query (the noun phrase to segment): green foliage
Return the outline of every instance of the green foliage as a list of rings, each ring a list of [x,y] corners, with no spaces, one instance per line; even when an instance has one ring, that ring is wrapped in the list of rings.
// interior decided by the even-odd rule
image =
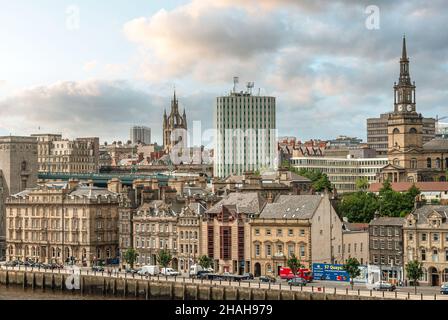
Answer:
[[[415,260],[408,263],[407,263],[405,267],[408,279],[412,280],[412,281],[414,285],[415,293],[417,292],[416,287],[417,287],[418,279],[423,276],[423,271],[422,264]]]
[[[207,269],[208,268],[213,267],[213,259],[207,256],[208,255],[204,255],[200,257],[199,256],[198,263],[203,269]]]
[[[378,196],[372,193],[361,191],[351,194],[344,195],[338,207],[338,212],[340,215],[348,218],[350,222],[359,222],[364,223],[369,222],[373,219],[375,211],[379,211],[382,216],[393,217],[403,217],[410,213],[413,210],[416,196],[420,194],[420,190],[414,185],[406,192],[402,193],[393,190],[389,181],[385,181],[379,192]]]
[[[131,268],[133,268],[138,256],[139,256],[136,250],[129,248],[125,253],[123,257],[126,262],[127,263],[129,264]]]
[[[364,178],[358,178],[355,183],[356,185],[357,190],[364,191],[366,191],[369,187],[369,183],[367,177],[362,177]]]
[[[360,275],[362,273],[361,272],[359,268],[360,264],[358,260],[355,258],[348,258],[346,261],[346,262],[343,267],[344,270],[349,274],[350,278],[350,283],[353,290],[354,280],[354,279]]]
[[[303,266],[299,260],[295,255],[296,254],[292,254],[288,260],[287,259],[287,264],[293,274],[296,275],[298,270],[301,268],[303,268]]]
[[[375,213],[379,208],[379,202],[378,197],[374,194],[360,191],[352,194],[344,195],[338,207],[338,212],[342,214],[342,216],[347,217],[349,221],[353,222],[366,223],[370,222],[373,218]]]
[[[163,249],[158,252],[157,259],[158,264],[164,268],[167,268],[171,262],[173,258],[169,250]]]
[[[308,170],[303,168],[299,170],[299,169],[291,166],[289,161],[283,161],[281,166],[289,171],[305,177],[311,180],[313,189],[317,192],[321,192],[326,190],[333,191],[333,187],[327,175],[318,170]]]

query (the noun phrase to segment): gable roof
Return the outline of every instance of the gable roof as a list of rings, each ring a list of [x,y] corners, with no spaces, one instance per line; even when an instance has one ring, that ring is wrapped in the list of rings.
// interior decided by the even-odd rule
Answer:
[[[267,204],[261,213],[259,218],[275,219],[310,219],[321,203],[322,197],[321,195],[280,195],[277,200],[273,203]]]
[[[239,213],[252,214],[257,214],[261,212],[266,203],[266,201],[259,193],[255,192],[241,193],[237,192],[235,193],[231,193],[207,211],[206,213],[217,214],[222,211],[222,206],[226,206],[229,207],[234,206],[236,211]]]

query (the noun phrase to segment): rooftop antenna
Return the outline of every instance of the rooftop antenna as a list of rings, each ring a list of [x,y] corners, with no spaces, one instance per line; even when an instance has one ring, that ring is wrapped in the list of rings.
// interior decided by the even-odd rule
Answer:
[[[233,82],[234,80],[234,85],[233,90],[234,94],[236,91],[236,87],[239,82],[239,77],[234,77]]]
[[[247,86],[247,90],[249,94],[252,94],[252,90],[254,87],[254,82],[248,82],[246,86]]]

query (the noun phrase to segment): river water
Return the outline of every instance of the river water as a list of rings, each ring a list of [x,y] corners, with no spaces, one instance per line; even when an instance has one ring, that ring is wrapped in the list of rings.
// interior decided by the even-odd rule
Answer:
[[[81,296],[80,292],[64,292],[57,290],[53,291],[50,289],[46,289],[46,291],[42,291],[42,289],[37,289],[33,291],[32,289],[24,289],[19,286],[8,286],[0,285],[0,300],[131,300],[142,299],[140,298],[128,297],[128,298],[97,295],[87,295],[85,294]]]

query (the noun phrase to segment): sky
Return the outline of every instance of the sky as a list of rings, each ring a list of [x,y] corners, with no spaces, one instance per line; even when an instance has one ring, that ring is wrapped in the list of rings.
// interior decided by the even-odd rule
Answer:
[[[393,110],[393,83],[398,80],[402,38],[406,33],[411,75],[417,86],[417,110],[427,117],[448,116],[448,34],[445,30],[448,13],[443,0],[368,0],[301,1],[297,0],[96,0],[14,0],[0,0],[0,135],[27,135],[35,133],[61,133],[68,138],[99,136],[102,142],[127,141],[131,124],[152,127],[153,139],[161,144],[163,110],[168,107],[175,87],[181,108],[185,108],[189,122],[200,121],[204,130],[213,126],[212,116],[216,96],[227,94],[233,86],[233,76],[240,76],[239,90],[243,90],[246,82],[254,81],[256,92],[277,97],[277,127],[280,136],[295,136],[302,140],[313,138],[330,139],[342,134],[366,138],[366,119]]]

